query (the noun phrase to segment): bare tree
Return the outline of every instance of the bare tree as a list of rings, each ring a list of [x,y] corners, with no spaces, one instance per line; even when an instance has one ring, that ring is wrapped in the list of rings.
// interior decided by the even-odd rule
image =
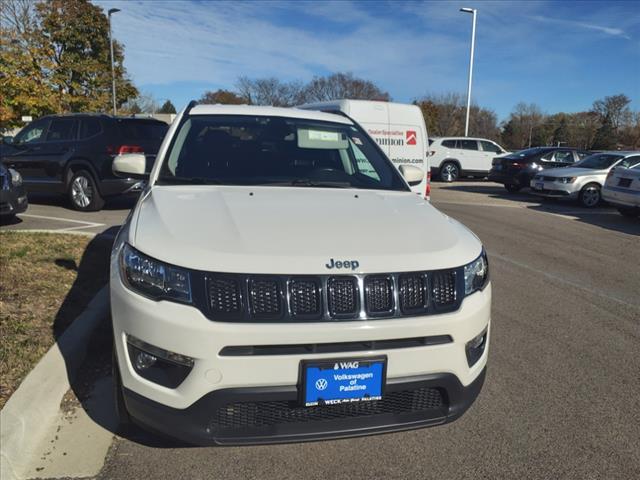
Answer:
[[[371,81],[355,77],[352,73],[336,73],[325,77],[314,77],[304,88],[302,93],[304,102],[326,101],[337,99],[360,99],[389,101],[390,97],[388,93],[382,90]]]
[[[267,105],[283,107],[292,106],[301,103],[303,87],[301,83],[296,81],[290,82],[283,82],[274,77],[259,79],[250,79],[247,77],[239,77],[237,84],[237,88],[239,96],[245,98],[249,104],[258,105]]]

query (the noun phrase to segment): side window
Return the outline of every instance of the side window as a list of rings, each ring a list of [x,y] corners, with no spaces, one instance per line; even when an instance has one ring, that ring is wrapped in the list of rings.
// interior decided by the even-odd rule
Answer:
[[[442,142],[442,146],[448,148],[456,148],[456,141],[454,140],[445,140],[443,141]]]
[[[556,151],[554,157],[554,162],[569,163],[573,163],[574,160],[572,151]]]
[[[483,151],[489,152],[500,153],[501,153],[501,149],[498,146],[491,142],[482,140],[480,141]]]
[[[35,122],[30,125],[26,127],[20,132],[15,136],[14,142],[19,144],[34,143],[40,142],[44,140],[43,135],[48,121],[41,121],[39,122]]]
[[[634,166],[640,162],[640,155],[634,155],[636,156],[631,156],[623,159],[617,166],[623,167],[625,168],[629,168]]]
[[[458,147],[467,150],[478,150],[478,142],[475,140],[468,140],[464,139],[466,140],[460,140],[457,142],[461,145]]]
[[[64,141],[75,140],[77,127],[77,121],[73,119],[56,119],[52,121],[47,134],[46,141]]]
[[[100,133],[102,130],[101,124],[99,120],[95,118],[83,118],[80,122],[80,139],[84,139],[92,137]]]
[[[576,153],[579,160],[581,160],[587,157],[587,156],[592,155],[588,152],[578,151]]]

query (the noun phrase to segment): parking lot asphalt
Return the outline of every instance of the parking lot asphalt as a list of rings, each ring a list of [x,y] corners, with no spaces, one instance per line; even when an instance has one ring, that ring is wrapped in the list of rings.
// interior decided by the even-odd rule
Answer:
[[[11,221],[3,220],[0,224],[0,230],[51,230],[63,232],[71,232],[97,234],[122,224],[128,212],[135,203],[135,198],[124,198],[109,201],[103,210],[96,212],[79,212],[71,209],[68,205],[65,198],[57,195],[35,194],[29,194],[29,206],[26,212],[19,215]]]
[[[271,446],[187,448],[140,433],[115,438],[98,479],[163,478],[225,479],[430,478],[576,478],[640,478],[640,293],[640,221],[625,218],[609,207],[589,212],[573,204],[541,201],[526,194],[509,195],[498,185],[482,182],[459,182],[455,184],[434,184],[432,200],[439,209],[468,226],[479,236],[488,250],[493,288],[492,332],[486,383],[476,403],[459,421],[440,427],[354,439]],[[112,225],[125,219],[126,207],[84,216],[83,220]],[[35,204],[38,213],[76,219],[80,216],[59,206]]]

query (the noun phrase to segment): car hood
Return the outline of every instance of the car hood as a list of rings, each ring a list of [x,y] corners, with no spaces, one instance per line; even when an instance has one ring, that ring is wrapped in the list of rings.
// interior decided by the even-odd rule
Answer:
[[[237,273],[305,274],[393,272],[440,269],[461,266],[475,259],[481,252],[481,243],[468,229],[439,211],[414,193],[293,187],[173,186],[154,186],[141,200],[133,213],[129,233],[129,242],[143,253],[171,264],[200,270]],[[354,270],[326,268],[333,261],[357,261],[360,266]]]
[[[539,172],[545,176],[556,177],[574,177],[585,176],[602,175],[606,175],[608,170],[600,170],[587,168],[571,167],[562,167],[560,168],[550,169],[546,169],[541,172]]]

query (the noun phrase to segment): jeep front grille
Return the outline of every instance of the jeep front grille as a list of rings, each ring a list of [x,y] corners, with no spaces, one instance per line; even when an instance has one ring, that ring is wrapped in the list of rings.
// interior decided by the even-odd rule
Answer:
[[[454,304],[456,301],[456,283],[455,272],[450,270],[440,271],[434,272],[432,279],[432,292],[436,306],[446,306]]]
[[[358,307],[358,290],[357,279],[354,277],[333,277],[328,280],[328,297],[329,311],[330,315],[335,317],[340,316],[356,316]]]
[[[299,280],[293,280],[289,283],[290,305],[291,314],[295,317],[312,316],[318,316],[321,312],[321,293],[319,281],[312,279],[301,279]]]
[[[207,273],[200,274],[206,284],[205,297],[201,299],[197,289],[194,294],[195,306],[206,305],[200,310],[212,320],[232,322],[283,322],[360,320],[434,314],[456,310],[460,306],[464,286],[462,273],[460,268],[440,271],[361,275],[277,276]]]

